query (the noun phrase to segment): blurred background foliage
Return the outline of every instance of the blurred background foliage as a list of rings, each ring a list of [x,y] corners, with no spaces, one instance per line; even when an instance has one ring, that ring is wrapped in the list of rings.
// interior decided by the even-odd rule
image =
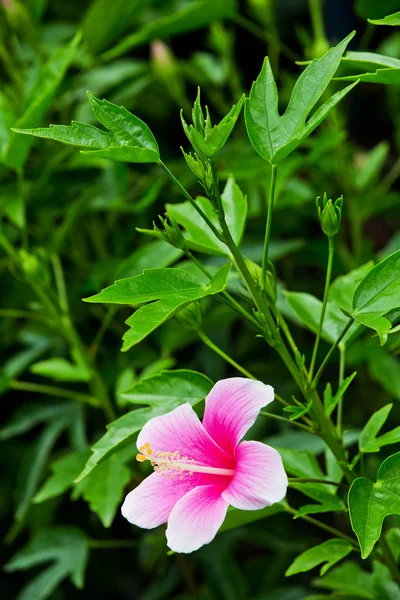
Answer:
[[[139,530],[128,525],[118,513],[122,497],[143,475],[133,461],[134,449],[128,448],[93,482],[47,500],[43,483],[51,471],[70,469],[72,480],[89,454],[86,448],[100,437],[114,414],[124,414],[129,403],[118,393],[144,377],[177,366],[201,371],[214,380],[236,373],[176,320],[170,321],[134,349],[121,354],[121,339],[130,310],[80,302],[118,278],[136,275],[144,268],[169,266],[183,260],[181,251],[143,236],[135,228],[149,228],[167,204],[183,200],[158,166],[117,163],[80,154],[75,148],[11,133],[10,127],[36,127],[46,123],[94,122],[85,91],[121,104],[144,120],[155,134],[164,160],[192,193],[202,194],[179,149],[188,147],[180,124],[179,109],[188,115],[198,85],[214,119],[222,118],[243,91],[247,93],[267,53],[270,57],[284,108],[301,67],[294,62],[318,56],[353,29],[358,30],[350,49],[379,52],[400,59],[400,34],[396,28],[377,28],[366,21],[400,10],[399,0],[326,0],[323,8],[325,32],[319,27],[317,0],[116,0],[112,1],[2,0],[0,7],[0,205],[1,225],[0,390],[2,397],[0,516],[5,542],[1,557],[7,562],[22,546],[8,570],[33,569],[0,576],[3,599],[14,598],[35,575],[35,582],[19,598],[109,598],[153,600],[174,598],[288,600],[312,597],[312,573],[285,579],[284,572],[299,552],[326,539],[325,532],[283,513],[226,531],[194,555],[168,556],[163,532]],[[327,246],[316,216],[314,200],[326,190],[331,199],[345,194],[344,220],[334,266],[334,277],[400,249],[400,159],[400,87],[363,83],[357,86],[333,117],[284,162],[278,176],[276,209],[270,256],[277,268],[283,288],[322,296]],[[393,335],[383,349],[367,330],[347,351],[347,367],[359,373],[346,402],[346,427],[350,444],[373,412],[391,400],[395,403],[387,426],[398,423],[400,394],[399,335]],[[242,118],[216,161],[221,182],[233,175],[249,199],[249,215],[242,250],[249,259],[261,261],[269,170],[249,144]],[[289,398],[295,390],[276,354],[224,305],[210,299],[203,328],[210,337],[252,373]],[[320,441],[272,420],[257,424],[259,436],[278,448],[306,449],[320,458],[324,448]],[[282,311],[295,322],[296,339],[304,352],[311,353],[313,337],[300,323],[281,295]],[[104,414],[92,405],[99,394],[115,407]],[[365,472],[374,475],[379,461],[371,454]],[[288,500],[297,507],[301,494],[291,489]],[[340,528],[344,517],[339,513],[329,519]],[[325,376],[337,377],[337,365],[333,362]],[[350,74],[352,65],[343,63],[341,75]],[[61,462],[72,449],[74,458],[67,464]]]

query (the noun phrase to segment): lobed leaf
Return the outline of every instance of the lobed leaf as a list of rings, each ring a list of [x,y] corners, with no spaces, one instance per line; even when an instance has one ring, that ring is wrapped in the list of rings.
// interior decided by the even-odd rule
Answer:
[[[351,486],[348,497],[349,510],[352,527],[357,536],[360,545],[362,558],[367,558],[372,551],[381,534],[383,521],[387,516],[395,514],[400,516],[400,452],[387,458],[380,466],[375,483],[369,479],[362,477],[356,479]]]
[[[298,556],[287,570],[285,575],[289,576],[308,571],[323,563],[325,563],[320,570],[320,576],[324,575],[332,566],[347,556],[351,552],[352,548],[350,543],[341,539],[333,538],[333,539],[307,550]]]
[[[51,125],[47,128],[27,129],[16,128],[12,130],[18,133],[55,140],[65,144],[74,145],[90,149],[83,152],[92,156],[112,159],[117,161],[139,163],[147,163],[158,162],[160,158],[157,142],[147,125],[137,117],[125,109],[105,100],[100,100],[87,91],[88,97],[94,114],[101,124],[108,129],[108,133],[94,126],[74,121],[71,126],[59,125]]]
[[[320,59],[314,60],[308,65],[295,84],[288,106],[283,116],[278,114],[278,93],[268,56],[265,60],[260,74],[253,84],[249,97],[245,104],[245,116],[247,131],[251,142],[254,148],[263,159],[273,164],[277,164],[291,152],[322,122],[332,109],[356,84],[353,84],[335,94],[326,102],[309,118],[310,113],[322,96],[338,67],[347,45],[354,35],[354,31],[335,47],[326,52]]]
[[[400,307],[400,250],[395,252],[379,263],[363,278],[355,291],[353,300],[352,307],[348,312],[356,321],[376,331],[378,334],[382,345],[386,342],[388,334],[392,326],[390,321],[386,316],[390,311]]]

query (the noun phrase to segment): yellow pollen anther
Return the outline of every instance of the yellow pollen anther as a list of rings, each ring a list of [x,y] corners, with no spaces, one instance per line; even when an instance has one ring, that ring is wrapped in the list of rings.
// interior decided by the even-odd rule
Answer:
[[[155,471],[172,479],[178,475],[180,480],[188,475],[192,476],[194,472],[228,476],[232,476],[236,473],[234,469],[230,469],[201,465],[197,465],[195,461],[185,456],[181,456],[178,451],[173,452],[167,451],[158,451],[154,453],[148,442],[139,448],[140,452],[135,458],[140,462],[149,461]]]

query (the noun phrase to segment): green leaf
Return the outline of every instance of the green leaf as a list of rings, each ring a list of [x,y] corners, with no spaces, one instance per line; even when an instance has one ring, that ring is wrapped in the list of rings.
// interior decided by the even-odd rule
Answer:
[[[237,104],[233,106],[226,116],[222,119],[220,123],[212,127],[209,115],[207,110],[207,118],[205,124],[202,109],[200,103],[200,90],[199,92],[193,110],[195,122],[196,112],[202,114],[201,125],[196,124],[188,126],[185,121],[181,113],[181,119],[184,130],[187,137],[200,156],[203,155],[210,159],[224,146],[234,127],[240,114],[244,100],[244,94],[240,99]],[[200,127],[201,131],[197,130]]]
[[[54,420],[61,420],[69,413],[72,415],[76,410],[76,406],[70,402],[65,402],[57,404],[51,404],[48,402],[33,402],[23,406],[15,412],[8,422],[0,430],[0,440],[5,440],[22,434],[30,430],[39,424],[43,422]]]
[[[342,60],[345,66],[353,68],[357,70],[357,74],[338,77],[337,80],[358,80],[371,83],[400,85],[400,60],[393,57],[371,52],[347,52],[345,56]]]
[[[27,105],[23,114],[13,123],[14,127],[18,130],[29,127],[37,127],[47,111],[58,88],[62,81],[69,66],[75,55],[80,39],[80,33],[78,33],[67,47],[56,51],[42,68],[39,72],[36,80],[31,92],[30,101]],[[12,134],[3,154],[3,162],[14,169],[21,169],[29,153],[33,140]]]
[[[110,527],[114,519],[117,510],[120,505],[124,490],[131,477],[130,469],[123,463],[132,458],[138,452],[134,445],[123,450],[124,456],[119,452],[108,457],[93,471],[82,481],[77,484],[77,488],[84,498],[89,504],[91,510],[97,514],[105,528]],[[79,475],[79,471],[75,476]]]
[[[334,396],[332,393],[332,388],[330,383],[328,383],[324,392],[324,412],[329,418],[336,407],[340,399],[342,398],[350,384],[358,373],[354,372],[351,376],[347,377],[341,384],[336,394]]]
[[[368,363],[368,369],[370,377],[379,383],[386,392],[387,394],[400,401],[400,364],[398,358],[390,354],[383,348],[377,348],[373,353]]]
[[[284,511],[284,505],[278,502],[263,509],[251,511],[245,511],[229,507],[224,522],[219,530],[219,533],[245,525],[277,514]]]
[[[387,158],[390,148],[389,142],[381,142],[368,152],[366,161],[358,171],[355,180],[356,187],[360,190],[364,189],[374,181],[378,177]]]
[[[197,402],[199,398],[204,398],[209,392],[213,385],[212,381],[204,375],[195,371],[184,369],[181,370],[165,371],[141,380],[120,394],[121,397],[130,402],[136,404],[147,405],[153,407],[167,404],[172,401],[177,405],[187,402],[191,404]]]
[[[352,548],[351,544],[344,540],[335,538],[307,550],[298,556],[287,570],[285,575],[289,576],[308,571],[323,563],[325,563],[320,570],[320,576],[324,575],[333,565],[347,556],[351,552]]]
[[[298,510],[294,518],[295,519],[311,514],[316,514],[330,512],[337,512],[344,511],[345,509],[344,505],[335,501],[333,502],[326,502],[318,504],[309,504],[301,506]]]
[[[82,21],[82,36],[84,42],[92,53],[97,53],[103,50],[122,33],[130,28],[133,16],[135,16],[146,3],[141,0],[134,0],[127,4],[125,0],[115,0],[113,3],[113,10],[110,12],[110,7],[109,0],[94,0],[88,7]]]
[[[89,554],[89,540],[81,530],[71,527],[58,527],[41,531],[6,564],[5,571],[12,572],[24,570],[49,562],[55,563],[36,577],[24,587],[18,596],[16,600],[43,600],[50,597],[54,591],[64,579],[69,578],[76,587],[83,589],[84,575]]]
[[[28,511],[32,499],[35,494],[45,466],[58,439],[64,430],[70,425],[71,421],[70,415],[67,415],[63,418],[51,421],[46,425],[34,444],[32,446],[29,459],[29,470],[24,480],[15,514],[15,520],[19,522],[23,521]]]
[[[390,321],[384,316],[390,311],[400,307],[400,249],[376,265],[363,279],[358,286],[354,294],[352,309],[348,311],[356,321],[374,330],[378,333],[380,340],[382,346],[385,342],[388,334],[392,326]]]
[[[350,272],[343,276],[338,277],[332,284],[328,294],[328,299],[322,334],[323,339],[333,344],[337,339],[348,322],[348,317],[342,312],[341,308],[351,311],[354,293],[360,282],[373,267],[372,260],[364,265]],[[317,333],[319,325],[322,303],[320,300],[309,294],[296,292],[284,291],[285,296],[289,304],[304,325],[314,333]],[[343,348],[351,342],[362,332],[362,327],[354,324],[339,345]]]
[[[393,406],[392,404],[388,404],[373,414],[361,432],[359,442],[359,448],[361,453],[378,452],[382,446],[400,442],[400,426],[389,432],[378,437],[377,436],[379,432],[385,423]]]
[[[52,125],[48,128],[28,129],[17,128],[13,130],[18,133],[56,140],[62,143],[91,149],[82,152],[92,156],[101,157],[123,162],[146,163],[158,162],[160,158],[157,142],[147,125],[137,117],[125,109],[107,101],[97,99],[88,91],[88,97],[94,114],[97,118],[110,132],[106,132],[94,126],[73,121],[71,126],[59,125]]]
[[[214,275],[209,284],[205,284],[199,279],[183,270],[173,269],[149,269],[144,271],[142,275],[118,281],[95,296],[85,300],[89,302],[100,302],[124,304],[135,304],[159,300],[138,309],[126,322],[130,329],[124,334],[122,351],[127,351],[134,345],[138,343],[181,309],[194,301],[210,295],[217,294],[225,289],[229,272],[231,267],[231,263],[227,263]]]
[[[360,545],[362,558],[367,558],[372,551],[376,542],[380,538],[383,521],[386,516],[394,514],[400,515],[400,452],[384,460],[378,471],[376,483],[364,477],[358,478],[354,481],[349,491],[348,502],[352,527],[357,536]]]
[[[90,455],[90,451],[85,449],[67,454],[53,462],[51,466],[52,473],[42,486],[33,499],[33,503],[40,503],[57,496],[61,495],[73,486],[74,481],[84,467]]]
[[[107,426],[107,432],[92,448],[92,454],[81,474],[77,477],[76,481],[80,481],[90,474],[101,461],[126,445],[132,443],[137,434],[147,421],[154,417],[167,413],[185,402],[189,402],[192,406],[203,400],[212,386],[209,380],[199,374],[194,375],[194,371],[180,370],[175,372],[166,372],[158,374],[139,383],[138,387],[142,404],[149,404],[149,408],[135,409],[121,417]],[[174,386],[173,393],[168,396],[166,392],[173,382]],[[173,373],[178,373],[175,378]]]
[[[359,565],[348,560],[347,562],[333,569],[326,575],[313,581],[314,586],[326,588],[339,592],[338,598],[347,595],[357,598],[365,598],[369,600],[376,600],[375,592],[372,585],[373,581],[373,575],[362,570]]]
[[[323,479],[325,476],[320,467],[317,459],[312,453],[306,450],[302,451],[289,448],[280,447],[276,447],[282,458],[285,469],[287,471],[291,474],[297,477],[317,479]]]
[[[179,10],[169,12],[167,15],[159,19],[152,20],[137,31],[125,38],[113,48],[104,54],[102,58],[105,60],[111,60],[133,49],[149,42],[157,38],[161,39],[201,28],[214,21],[226,18],[230,18],[234,16],[236,3],[232,0],[197,0],[191,2]]]
[[[185,228],[184,235],[189,247],[194,250],[214,255],[230,256],[227,246],[217,238],[205,223],[199,220],[199,216],[197,212],[189,202],[185,202],[177,204],[166,204],[167,213],[174,217],[178,224]],[[239,245],[243,235],[246,223],[247,211],[247,201],[246,197],[242,192],[232,177],[229,177],[221,197],[227,223],[236,244]],[[200,197],[195,200],[206,214],[210,221],[218,227],[218,223],[217,218],[210,202],[207,198]]]
[[[383,17],[392,13],[399,8],[399,4],[398,0],[381,0],[380,2],[376,2],[376,0],[356,0],[354,6],[357,14],[364,19],[379,19]]]
[[[322,96],[338,67],[347,45],[354,35],[354,31],[335,47],[331,49],[320,58],[311,62],[297,80],[287,108],[283,116],[278,114],[278,93],[268,56],[265,60],[260,74],[251,89],[250,95],[245,104],[245,116],[247,131],[251,142],[254,148],[263,159],[273,164],[277,164],[298,146],[322,121],[332,109],[356,84],[353,84],[335,94],[326,102],[307,120],[311,111]]]
[[[49,359],[38,362],[29,367],[31,372],[37,375],[50,378],[57,381],[69,381],[71,382],[90,381],[91,375],[87,368],[83,365],[77,365],[63,358],[54,357]]]
[[[369,22],[375,25],[400,26],[400,12],[397,12],[386,16],[382,19],[368,19]]]

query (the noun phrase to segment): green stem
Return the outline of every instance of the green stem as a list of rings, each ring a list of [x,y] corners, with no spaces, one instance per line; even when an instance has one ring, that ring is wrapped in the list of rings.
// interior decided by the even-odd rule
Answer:
[[[48,320],[46,316],[41,314],[28,311],[21,310],[15,309],[0,309],[0,317],[11,318],[23,318],[27,319],[47,321]]]
[[[211,230],[218,239],[221,239],[221,235],[220,233],[201,208],[173,174],[164,163],[160,159],[159,163],[158,163],[168,176],[177,186],[180,190],[184,196],[207,224]]]
[[[326,45],[326,39],[324,23],[323,16],[323,9],[322,0],[309,0],[309,7],[312,27],[314,40],[316,44],[321,44]]]
[[[266,411],[260,411],[260,415],[271,418],[278,421],[283,422],[292,426],[294,426],[312,434],[315,433],[311,428],[296,421],[287,419],[287,418],[281,416],[274,413],[270,413]]]
[[[345,347],[340,345],[339,350],[340,354],[339,371],[339,389],[342,384],[344,379],[345,367]],[[343,405],[343,394],[339,400],[338,404],[337,413],[337,432],[340,439],[342,432],[342,427]]]
[[[217,296],[224,301],[240,314],[254,326],[262,333],[262,329],[259,322],[242,307],[236,300],[232,295],[225,291]],[[186,255],[211,281],[212,275],[204,265],[194,256],[190,250],[184,249]]]
[[[334,253],[335,246],[333,236],[329,236],[329,248],[328,261],[325,282],[325,286],[322,306],[319,324],[316,338],[313,351],[309,373],[309,378],[310,382],[312,381],[314,372],[317,355],[322,332],[328,299],[328,296],[331,278]]]
[[[339,537],[345,540],[351,544],[354,550],[359,551],[359,547],[353,538],[330,526],[307,515],[298,515],[298,511],[297,511],[285,503],[285,511],[306,521],[311,524],[324,530],[328,532],[336,537]]]
[[[235,23],[256,37],[263,41],[267,40],[271,44],[277,45],[278,41],[274,36],[267,32],[265,32],[263,28],[244,17],[240,15],[236,15],[233,19]],[[287,58],[293,62],[299,61],[299,56],[289,47],[281,41],[279,41],[281,51]]]
[[[197,333],[204,344],[205,344],[217,354],[230,364],[246,377],[250,379],[256,380],[256,377],[255,377],[233,359],[229,356],[220,348],[207,336],[203,330],[199,329],[198,328]]]
[[[339,345],[342,340],[354,322],[354,318],[351,316],[348,322],[342,332],[337,339],[328,352],[313,380],[311,384],[311,389],[315,389],[324,370],[331,356]]]
[[[354,480],[354,475],[347,466],[347,458],[345,450],[339,441],[333,423],[326,417],[322,402],[316,390],[305,385],[303,373],[300,373],[280,334],[265,298],[261,292],[256,286],[243,258],[234,241],[226,222],[222,203],[218,187],[214,164],[211,164],[214,183],[214,194],[212,199],[218,210],[219,221],[222,229],[224,240],[230,251],[238,269],[242,276],[257,308],[263,316],[269,331],[264,330],[264,336],[268,343],[273,346],[280,356],[307,402],[313,401],[313,412],[320,428],[319,434],[329,447],[338,461],[349,483]],[[293,421],[288,422],[301,428],[306,427]],[[311,428],[306,429],[311,433],[315,433]]]
[[[328,485],[332,485],[338,487],[342,487],[346,489],[350,488],[349,487],[348,485],[329,480],[322,479],[304,478],[288,478],[290,484],[291,483],[319,483]]]
[[[276,183],[277,169],[277,165],[271,165],[271,175],[270,188],[268,200],[268,209],[266,223],[265,235],[264,242],[264,246],[261,271],[261,286],[264,291],[266,288],[267,279],[268,257],[270,239],[272,220],[273,210],[275,195]]]
[[[86,394],[53,386],[20,381],[11,381],[9,386],[13,389],[26,392],[30,392],[59,397],[77,401],[94,406],[99,409],[100,403],[96,397]]]

